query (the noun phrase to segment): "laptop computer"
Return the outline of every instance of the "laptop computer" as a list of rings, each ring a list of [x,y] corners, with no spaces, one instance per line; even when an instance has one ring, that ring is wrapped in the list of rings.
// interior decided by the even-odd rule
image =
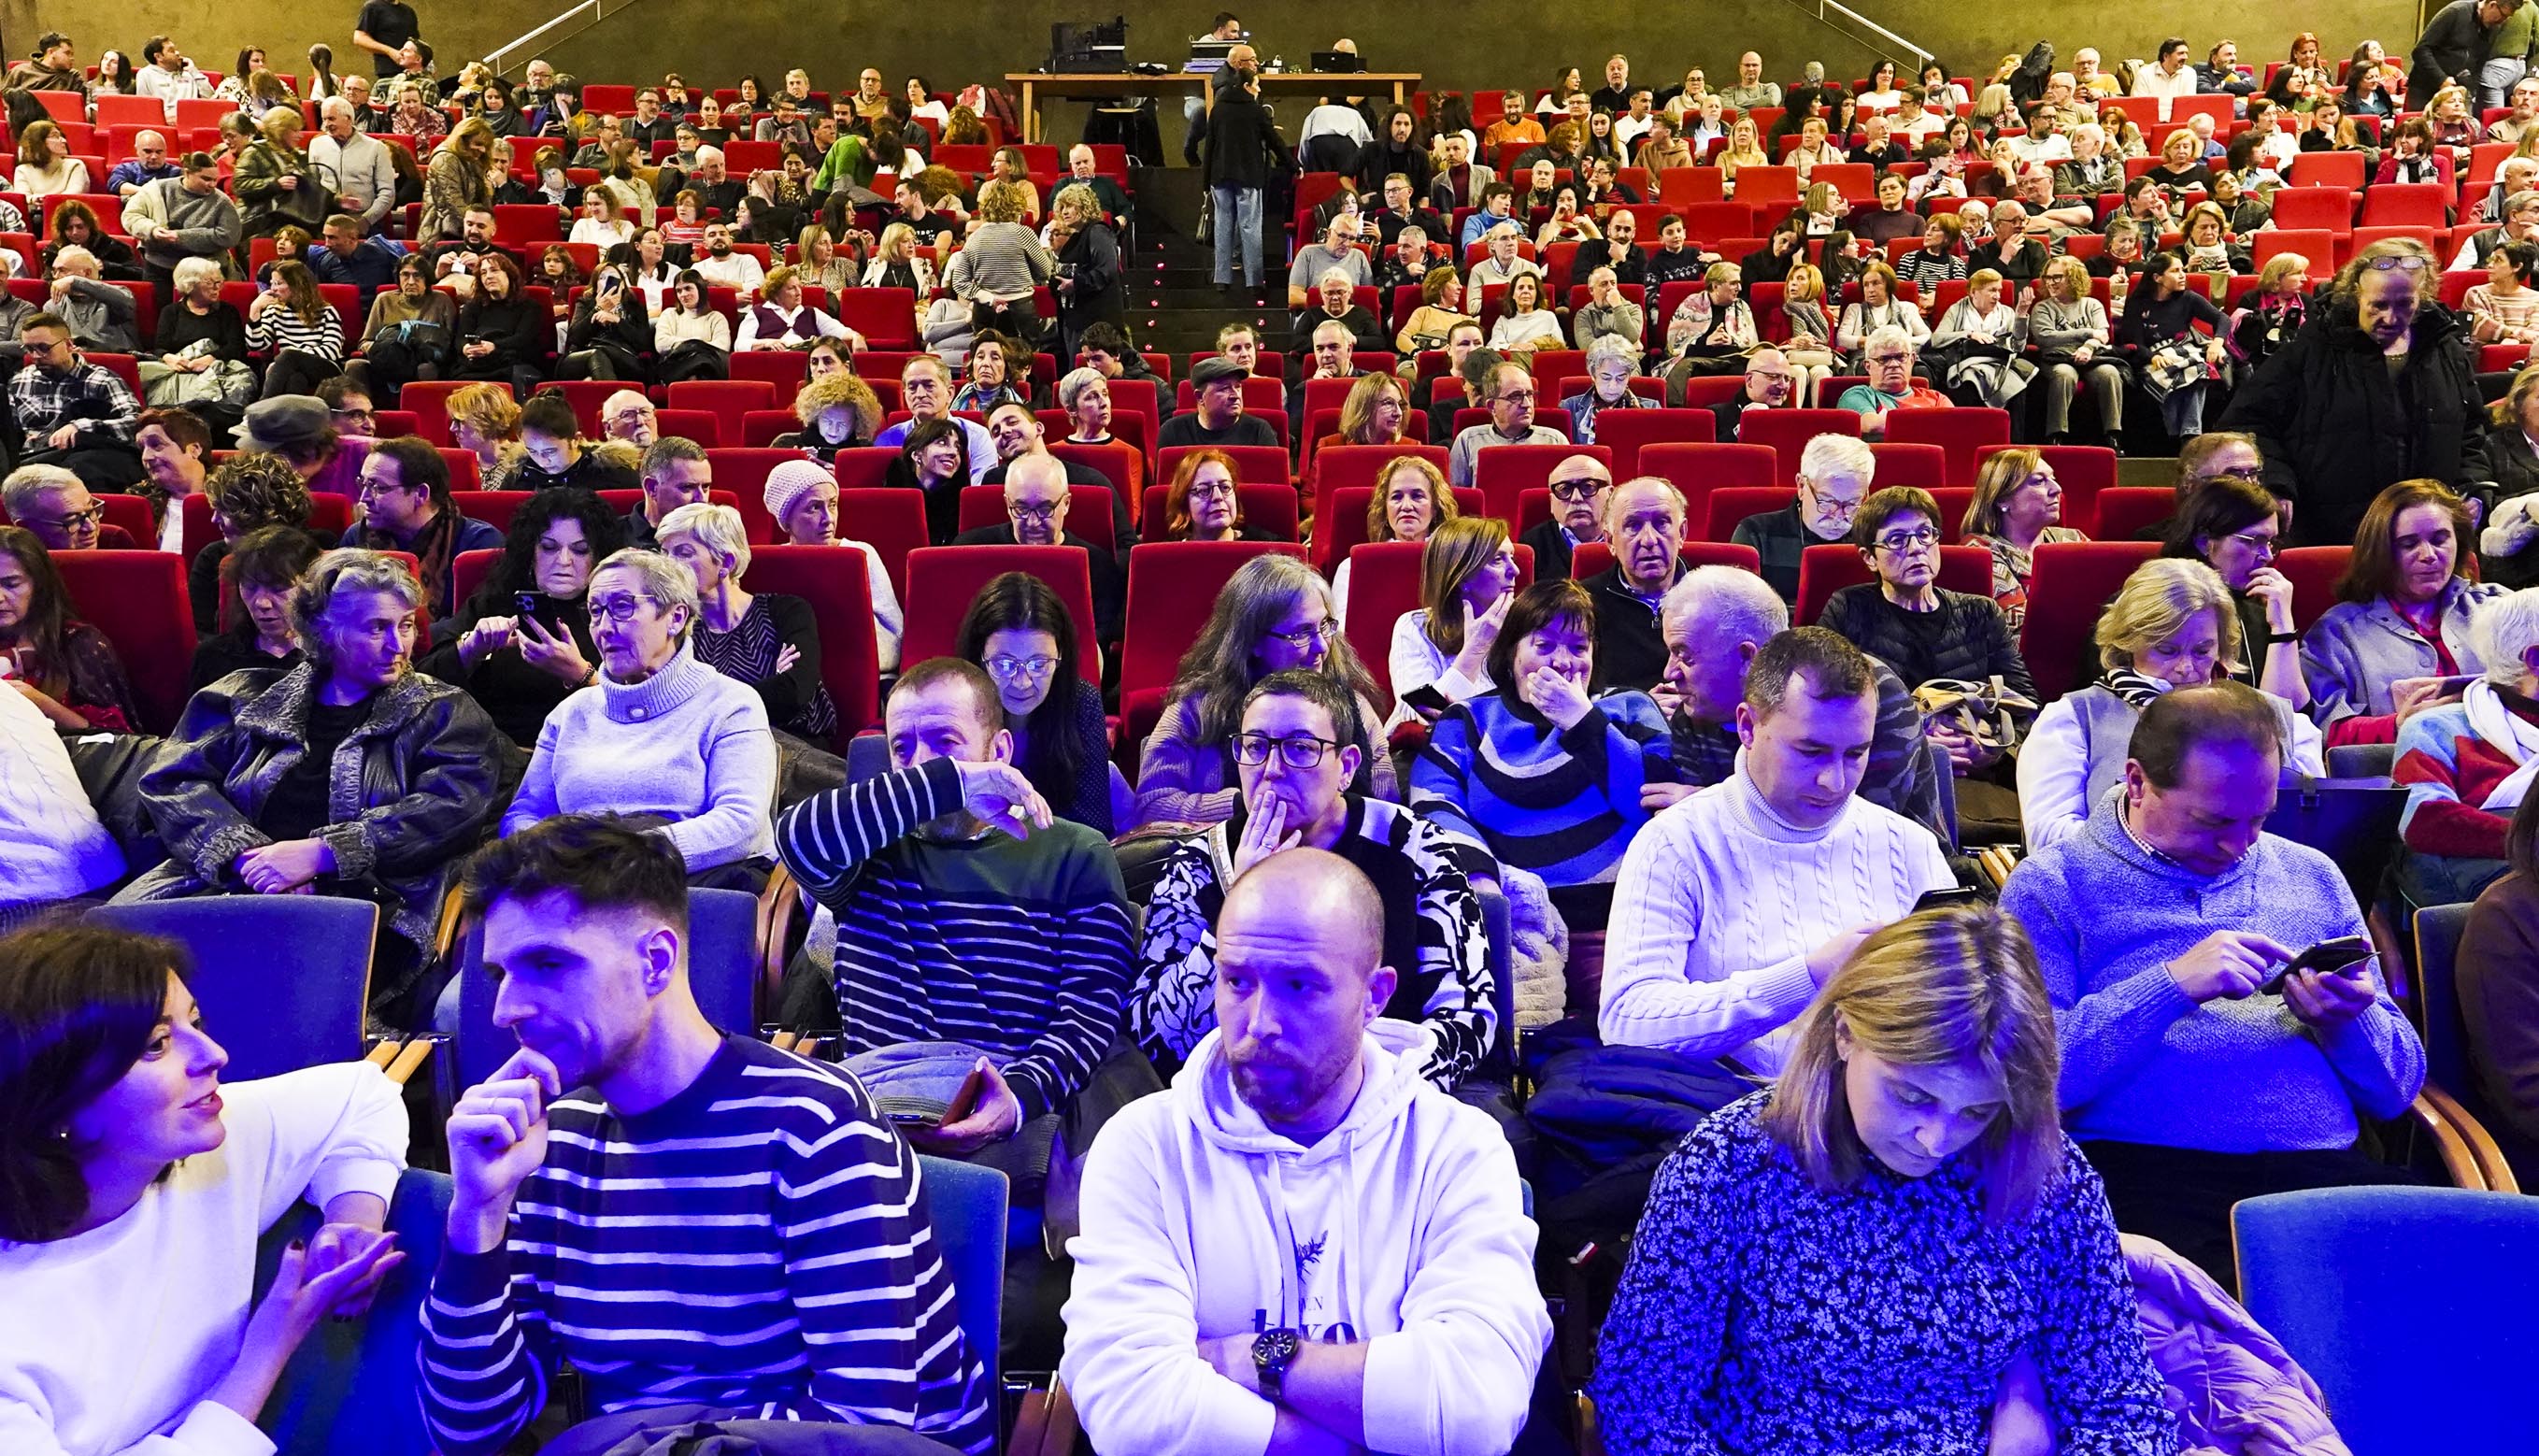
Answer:
[[[1310,68],[1316,74],[1348,74],[1365,72],[1367,68],[1362,57],[1354,52],[1327,51],[1314,51],[1310,58]]]

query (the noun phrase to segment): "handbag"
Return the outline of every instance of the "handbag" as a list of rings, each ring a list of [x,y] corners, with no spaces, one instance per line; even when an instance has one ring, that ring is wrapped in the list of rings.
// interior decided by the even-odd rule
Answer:
[[[2182,389],[2204,382],[2210,376],[2203,348],[2191,337],[2181,336],[2160,343],[2144,356],[2141,365],[2142,383],[2146,393],[2155,400],[2162,400]]]
[[[2040,705],[2010,689],[1996,675],[1982,683],[1958,679],[1933,678],[1913,689],[1914,700],[1927,722],[1941,721],[1989,749],[2005,751],[2016,748],[2021,740],[2020,713],[2032,717]]]

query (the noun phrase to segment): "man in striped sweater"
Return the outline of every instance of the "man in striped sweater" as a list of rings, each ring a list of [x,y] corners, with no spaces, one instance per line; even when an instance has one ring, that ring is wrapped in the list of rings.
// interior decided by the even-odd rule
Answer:
[[[459,1102],[446,1125],[455,1191],[418,1348],[425,1419],[444,1456],[491,1456],[541,1414],[558,1364],[575,1365],[608,1439],[665,1433],[699,1421],[815,1421],[875,1428],[839,1434],[841,1450],[992,1449],[993,1392],[960,1331],[952,1286],[931,1230],[916,1159],[850,1075],[709,1024],[687,981],[687,894],[681,858],[658,839],[601,816],[560,816],[488,847],[468,867],[466,906],[483,919],[486,963],[499,977],[494,1020],[518,1035],[521,1050]]]
[[[1345,793],[1361,763],[1356,706],[1345,690],[1321,672],[1281,671],[1264,678],[1248,693],[1233,747],[1242,793],[1232,817],[1167,853],[1147,907],[1128,1012],[1129,1029],[1160,1072],[1178,1069],[1212,1027],[1218,948],[1215,926],[1229,887],[1256,865],[1281,849],[1302,846],[1329,851],[1352,864],[1376,885],[1385,909],[1381,960],[1398,978],[1382,1014],[1424,1032],[1424,1046],[1410,1063],[1425,1078],[1451,1091],[1476,1069],[1498,1032],[1480,905],[1460,863],[1465,852],[1440,827],[1390,801]]]
[[[895,772],[808,798],[781,816],[779,853],[808,892],[837,919],[834,983],[850,1058],[942,1053],[963,1056],[973,1075],[949,1101],[960,1115],[909,1135],[926,1151],[966,1158],[1012,1137],[1027,1122],[1063,1110],[1091,1077],[1117,1032],[1129,968],[1131,922],[1117,858],[1099,832],[1054,815],[1017,767],[996,689],[982,668],[961,659],[940,657],[914,665],[895,684],[884,713]]]

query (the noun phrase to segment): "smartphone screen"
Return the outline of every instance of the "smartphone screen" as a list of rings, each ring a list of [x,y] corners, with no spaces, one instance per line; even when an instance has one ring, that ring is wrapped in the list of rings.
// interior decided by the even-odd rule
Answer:
[[[2302,971],[2340,973],[2370,959],[2375,953],[2366,936],[2347,936],[2319,942],[2305,949],[2275,972],[2259,989],[2263,993],[2280,995],[2285,982],[2295,973]]]

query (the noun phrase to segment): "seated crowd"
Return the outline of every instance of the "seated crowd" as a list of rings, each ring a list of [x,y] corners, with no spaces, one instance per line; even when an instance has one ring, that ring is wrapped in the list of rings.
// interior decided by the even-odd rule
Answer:
[[[234,151],[141,150],[123,186],[131,246],[59,206],[46,303],[0,314],[10,470],[0,482],[0,742],[17,761],[0,813],[0,1302],[47,1317],[0,1322],[0,1447],[65,1455],[244,1452],[297,1352],[416,1277],[412,1425],[447,1456],[702,1449],[726,1439],[781,1453],[1000,1450],[1007,1369],[1054,1369],[1101,1451],[1570,1451],[1580,1390],[1610,1450],[1737,1451],[2201,1449],[2259,1402],[2289,1442],[2337,1440],[2316,1390],[2233,1302],[2232,1205],[2273,1192],[2430,1180],[2387,1137],[2429,1082],[2382,915],[2475,901],[2457,973],[2473,1075],[2516,1161],[2539,1144],[2539,372],[2480,352],[2539,339],[2538,166],[2499,199],[2482,293],[2446,308],[2436,250],[2413,237],[2251,263],[2296,157],[2390,132],[2397,176],[2482,139],[2456,76],[2364,56],[2332,79],[2311,36],[2266,87],[2176,39],[2140,64],[1865,80],[1637,85],[1626,56],[1496,106],[1317,107],[1290,146],[1236,43],[1203,131],[1221,276],[1258,270],[1260,180],[1220,155],[1258,131],[1342,183],[1300,209],[1286,335],[1234,322],[1173,389],[1126,331],[1128,195],[1083,146],[1049,179],[1006,147],[975,182],[926,156],[988,142],[978,107],[868,68],[832,99],[798,69],[728,104],[672,76],[606,113],[547,64],[437,83],[412,6],[373,0],[356,29],[377,78],[241,67]],[[277,894],[374,905],[369,1025],[501,1043],[446,1107],[357,1062],[226,1085],[208,948],[122,929],[107,906]],[[2382,882],[2283,832],[2277,804],[2357,761],[2403,809]],[[948,1203],[988,1169],[1015,1213],[1000,1349],[978,1348]],[[1716,166],[1725,196],[1786,161],[1804,189],[1739,250],[1698,240],[1656,178]],[[765,350],[801,355],[769,463],[678,392]],[[220,90],[165,36],[126,91],[51,34],[5,90],[211,100]],[[169,715],[103,568],[155,555],[194,656]],[[1787,466],[1731,514],[1722,454],[1660,470],[1605,412],[1657,409]],[[2014,438],[1913,484],[1901,411],[2004,408],[2025,393]],[[706,905],[756,898],[749,979],[773,1039],[710,1013]],[[2152,519],[2118,518],[2105,443],[2176,462]],[[1131,565],[1222,554],[1212,598],[1131,598]],[[2145,1334],[2182,1321],[2284,1368],[2234,1382]],[[2125,97],[2230,99],[2212,130],[2136,125]],[[391,1218],[410,1154],[448,1171],[427,1229]],[[918,590],[916,548],[985,568],[965,600]],[[504,238],[497,206],[576,217],[565,243]],[[1539,446],[1541,492],[1500,502],[1499,447]],[[317,1213],[259,1283],[258,1241],[304,1200]],[[22,128],[21,189],[77,162]],[[285,183],[318,166],[345,181],[309,217]],[[1810,172],[1870,162],[1874,211]],[[730,141],[777,144],[777,167],[730,175]],[[1182,650],[1142,687],[1124,664],[1159,639]],[[1368,461],[1344,507],[1316,460]],[[2539,160],[2539,84],[2512,102]],[[2122,567],[2074,599],[2076,561]]]

